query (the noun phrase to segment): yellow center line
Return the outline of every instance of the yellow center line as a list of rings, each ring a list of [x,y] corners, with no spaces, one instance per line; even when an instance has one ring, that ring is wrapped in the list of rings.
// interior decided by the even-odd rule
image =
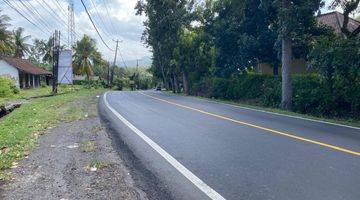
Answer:
[[[291,138],[305,142],[319,145],[327,148],[346,153],[351,154],[356,156],[360,156],[360,152],[358,152],[347,149],[333,145],[313,140],[298,136],[288,133],[271,129],[245,122],[237,120],[227,117],[219,115],[202,110],[184,105],[169,101],[146,94],[142,92],[138,92],[143,95],[159,101],[160,101],[180,107],[191,110],[208,115],[218,118],[233,122],[239,124],[255,128],[273,133]]]

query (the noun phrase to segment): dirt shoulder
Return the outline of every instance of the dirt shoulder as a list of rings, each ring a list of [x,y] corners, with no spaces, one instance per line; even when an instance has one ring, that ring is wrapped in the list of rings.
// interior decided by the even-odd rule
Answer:
[[[79,107],[85,107],[88,109],[83,119],[70,122],[61,122],[56,127],[49,130],[43,135],[38,138],[37,145],[31,153],[22,160],[14,164],[12,168],[7,170],[10,175],[11,179],[2,183],[0,193],[0,199],[8,200],[13,199],[119,199],[147,199],[146,195],[143,191],[136,187],[130,171],[113,146],[108,134],[101,124],[100,120],[97,116],[96,102],[96,96],[93,100],[85,100],[74,102],[74,106]]]

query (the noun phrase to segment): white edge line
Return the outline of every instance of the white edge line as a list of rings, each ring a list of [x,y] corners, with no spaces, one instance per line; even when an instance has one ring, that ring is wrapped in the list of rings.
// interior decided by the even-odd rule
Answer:
[[[113,108],[110,105],[107,100],[107,96],[108,92],[106,92],[103,96],[104,102],[107,108],[120,120],[127,126],[142,139],[151,147],[158,153],[169,163],[184,176],[191,182],[199,189],[207,195],[210,199],[215,200],[225,200],[225,198],[223,197],[213,189],[210,187],[195,175],[178,161],[163,149],[156,143],[148,137],[142,132],[133,125],[120,114]]]
[[[236,105],[231,104],[227,103],[220,102],[215,100],[212,100],[191,96],[189,97],[193,98],[208,102],[213,103],[230,106],[233,107],[249,110],[254,111],[270,114],[292,118],[315,122],[327,124],[337,126],[349,128],[353,129],[360,130],[360,127],[351,126],[342,124],[335,123],[319,120],[302,117],[298,116],[294,116],[285,114],[277,113],[269,111],[267,111],[259,109],[252,108]]]

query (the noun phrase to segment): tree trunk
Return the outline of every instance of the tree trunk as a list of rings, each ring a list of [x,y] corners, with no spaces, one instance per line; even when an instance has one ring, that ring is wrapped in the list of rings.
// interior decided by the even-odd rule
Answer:
[[[184,70],[183,72],[183,86],[185,95],[189,95],[189,89],[188,76],[186,72]]]
[[[174,94],[175,92],[174,81],[172,77],[171,78],[171,73],[169,77],[169,81],[170,89],[171,89]]]
[[[292,103],[292,79],[291,75],[292,53],[292,43],[290,38],[286,37],[285,36],[282,40],[282,100],[281,104],[282,108],[287,109],[291,109]]]
[[[177,77],[175,73],[173,73],[174,88],[174,89],[176,93],[180,93],[179,85]]]
[[[278,76],[279,74],[279,69],[278,64],[274,64],[276,65],[273,65],[273,74],[274,76]]]

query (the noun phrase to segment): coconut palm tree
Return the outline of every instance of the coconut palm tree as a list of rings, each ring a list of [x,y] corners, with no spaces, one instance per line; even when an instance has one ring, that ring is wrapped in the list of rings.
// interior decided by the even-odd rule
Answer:
[[[1,15],[0,13],[0,55],[6,55],[10,54],[13,48],[12,49],[11,36],[11,32],[7,30],[8,25],[9,27],[8,21],[9,23],[10,19],[7,15]],[[1,13],[1,9],[0,11]]]
[[[42,46],[42,50],[44,54],[43,55],[43,62],[48,63],[52,63],[53,59],[53,55],[52,50],[54,49],[52,49],[54,45],[54,38],[51,36],[48,40],[47,42],[43,42]],[[62,47],[59,48],[62,49]]]
[[[86,74],[88,79],[89,81],[89,77],[93,74],[93,71],[92,66],[94,62],[98,55],[95,40],[86,35],[84,35],[82,39],[76,43],[76,44],[74,48],[75,52],[73,58],[73,64],[74,72],[79,75],[83,75]]]
[[[25,54],[25,53],[29,52],[29,47],[30,45],[25,42],[30,39],[31,36],[30,35],[24,36],[24,28],[20,27],[13,31],[13,36],[15,52],[14,56],[18,58],[22,58]]]

